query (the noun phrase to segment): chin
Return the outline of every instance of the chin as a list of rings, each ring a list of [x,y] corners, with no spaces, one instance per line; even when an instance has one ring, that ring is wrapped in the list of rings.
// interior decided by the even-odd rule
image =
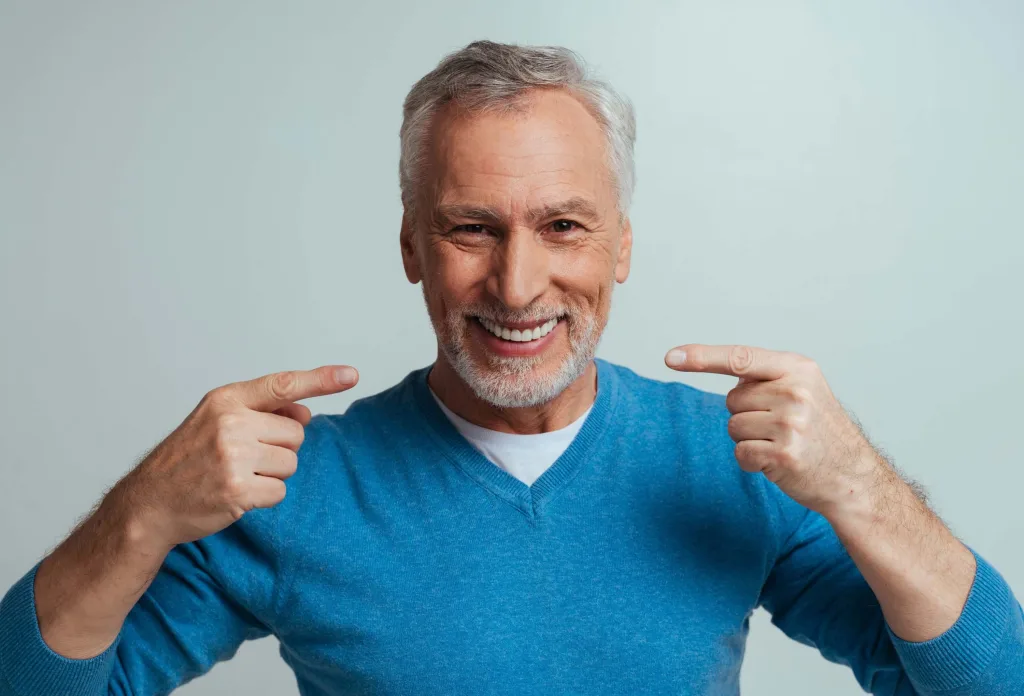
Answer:
[[[461,349],[445,353],[455,371],[479,399],[499,408],[524,408],[538,406],[552,401],[584,373],[592,356],[570,354],[554,360],[537,357],[522,357],[488,356],[484,359],[472,356],[469,350]]]
[[[480,400],[498,408],[522,408],[535,407],[552,401],[583,375],[594,358],[604,323],[597,317],[578,310],[558,314],[558,330],[547,334],[548,345],[531,355],[515,355],[488,347],[488,342],[493,340],[474,313],[460,309],[438,316],[431,315],[441,352],[454,371]]]

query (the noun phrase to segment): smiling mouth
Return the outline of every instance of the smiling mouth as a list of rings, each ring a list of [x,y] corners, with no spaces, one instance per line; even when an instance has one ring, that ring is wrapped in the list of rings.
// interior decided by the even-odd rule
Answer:
[[[552,318],[531,328],[520,329],[507,327],[482,317],[474,317],[488,332],[501,339],[512,342],[528,342],[538,340],[552,331],[559,322],[560,318]]]

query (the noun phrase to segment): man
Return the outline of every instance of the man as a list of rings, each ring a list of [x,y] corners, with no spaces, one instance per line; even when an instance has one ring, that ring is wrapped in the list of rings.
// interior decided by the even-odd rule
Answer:
[[[112,489],[89,519],[9,591],[0,607],[0,695],[165,693],[231,656],[243,640],[275,634],[304,694],[736,694],[750,614],[764,605],[785,633],[850,666],[861,685],[875,694],[1024,694],[1024,613],[1000,574],[956,539],[845,414],[814,362],[800,355],[741,346],[684,345],[667,353],[669,367],[738,376],[727,397],[644,377],[594,357],[616,283],[625,282],[630,267],[634,124],[631,107],[565,50],[477,42],[448,57],[407,95],[401,133],[402,257],[408,280],[421,283],[438,342],[437,360],[381,394],[354,402],[344,415],[313,417],[297,400],[349,389],[358,377],[348,366],[281,373],[212,390],[174,432]]]

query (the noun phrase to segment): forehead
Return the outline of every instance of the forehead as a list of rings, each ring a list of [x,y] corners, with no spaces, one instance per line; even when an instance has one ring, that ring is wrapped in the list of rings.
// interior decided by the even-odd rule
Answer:
[[[472,201],[513,208],[573,196],[590,198],[599,204],[608,202],[614,191],[608,161],[606,139],[599,123],[577,99],[562,90],[536,90],[527,97],[521,107],[511,112],[468,113],[449,103],[439,114],[433,124],[428,163],[435,204]]]

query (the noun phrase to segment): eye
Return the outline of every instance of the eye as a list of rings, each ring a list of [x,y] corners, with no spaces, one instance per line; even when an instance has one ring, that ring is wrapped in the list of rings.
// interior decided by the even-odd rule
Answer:
[[[486,232],[486,227],[482,224],[464,224],[455,226],[452,231],[455,232],[467,232],[473,234],[477,234]]]
[[[582,228],[580,225],[574,221],[566,219],[559,219],[550,224],[552,231],[559,233],[566,233],[575,231]]]

